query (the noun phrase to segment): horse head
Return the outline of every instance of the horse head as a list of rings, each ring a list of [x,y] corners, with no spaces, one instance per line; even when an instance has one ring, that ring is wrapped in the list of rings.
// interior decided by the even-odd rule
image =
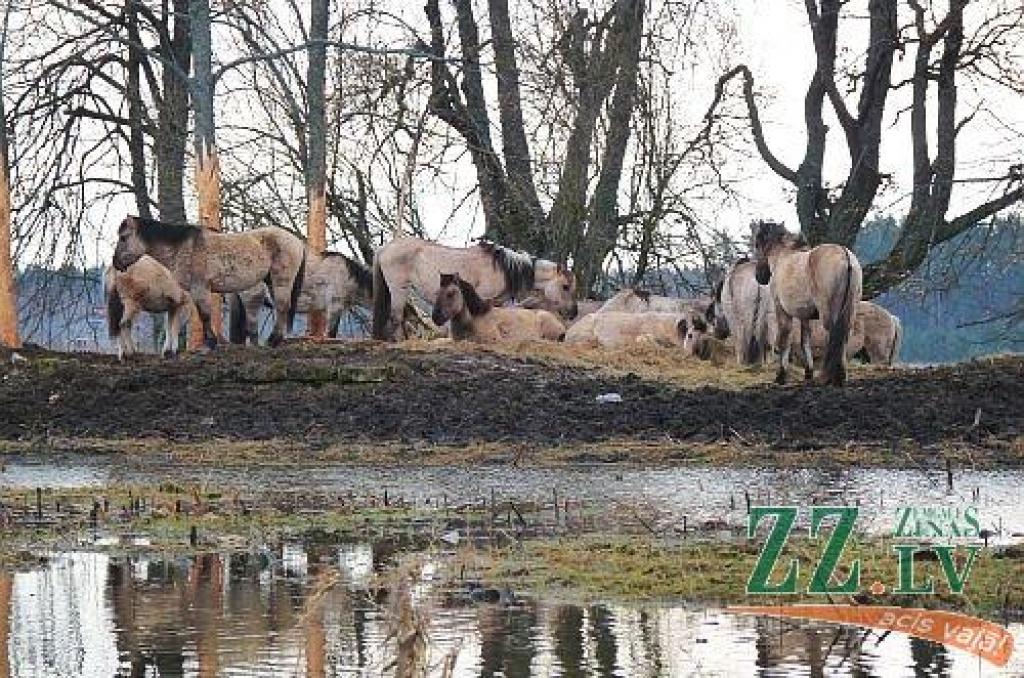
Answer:
[[[146,253],[147,247],[139,232],[140,226],[138,218],[128,214],[118,227],[118,238],[113,258],[113,266],[120,271],[124,271]]]
[[[689,318],[685,317],[680,320],[677,325],[677,330],[683,341],[683,351],[685,355],[698,357],[706,360],[710,354],[710,346],[708,341],[709,327],[706,319],[697,314],[691,314]]]
[[[705,321],[713,328],[713,333],[716,339],[723,340],[727,338],[730,334],[730,329],[725,315],[722,308],[722,292],[724,284],[724,280],[720,280],[714,287],[713,296],[712,300],[705,310],[704,317]]]
[[[488,313],[493,306],[481,298],[471,284],[461,278],[458,273],[445,274],[440,273],[440,287],[435,300],[431,319],[438,326],[444,325],[447,321],[460,316],[467,311],[472,317]]]
[[[548,303],[549,310],[555,311],[570,319],[575,318],[578,313],[578,307],[576,299],[576,279],[571,270],[561,264],[557,264],[554,274],[544,282],[538,282],[537,287]]]

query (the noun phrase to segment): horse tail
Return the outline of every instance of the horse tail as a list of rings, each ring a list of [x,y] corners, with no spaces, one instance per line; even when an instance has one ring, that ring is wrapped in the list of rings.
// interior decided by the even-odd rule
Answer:
[[[743,364],[750,365],[759,364],[763,362],[763,350],[758,335],[758,318],[761,308],[761,296],[762,292],[760,284],[758,286],[754,302],[754,307],[749,330],[750,334],[749,340],[744,348],[745,352]]]
[[[372,337],[381,340],[388,339],[387,330],[391,314],[391,297],[389,288],[381,268],[379,254],[374,256],[373,269],[373,304]]]
[[[288,314],[288,331],[292,333],[298,305],[298,301],[302,290],[304,280],[306,264],[306,251],[304,247],[302,258],[291,289],[290,304]]]
[[[887,363],[889,365],[893,365],[899,353],[903,338],[903,332],[902,323],[898,317],[893,314],[893,324],[894,324],[892,341]]]
[[[831,325],[828,329],[828,339],[823,364],[823,370],[826,383],[841,385],[845,382],[846,375],[845,362],[845,352],[854,312],[854,304],[851,298],[852,261],[850,251],[844,247],[847,263],[844,289],[841,299],[832,298],[833,306],[836,301],[840,301],[838,310],[832,312]]]
[[[229,341],[234,344],[245,344],[247,337],[247,311],[246,306],[240,294],[235,293],[231,295],[229,305],[230,309],[229,332]]]
[[[121,323],[124,316],[125,309],[124,304],[119,292],[115,286],[110,286],[107,290],[107,309],[108,333],[110,338],[119,338],[121,330]]]

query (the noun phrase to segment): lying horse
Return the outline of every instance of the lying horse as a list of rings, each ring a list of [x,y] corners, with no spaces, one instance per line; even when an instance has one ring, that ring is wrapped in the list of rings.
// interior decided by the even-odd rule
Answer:
[[[823,381],[828,384],[841,385],[846,381],[846,350],[856,306],[862,292],[862,271],[856,256],[844,246],[825,244],[810,248],[801,236],[787,232],[782,224],[759,222],[755,236],[756,265],[755,276],[759,284],[769,284],[774,301],[779,345],[779,366],[776,383],[786,383],[793,319],[799,321],[802,352],[805,359],[805,378],[812,378],[811,328],[808,321],[820,318],[828,337],[823,363]]]
[[[714,327],[714,337],[720,340],[732,337],[737,362],[741,365],[759,365],[763,363],[770,345],[768,333],[769,324],[768,320],[774,313],[774,305],[769,289],[757,282],[755,274],[756,263],[742,259],[731,267],[726,276],[715,288],[713,300],[706,310],[706,318]]]
[[[471,284],[461,279],[460,274],[439,274],[439,283],[431,319],[439,327],[450,321],[451,339],[491,343],[525,340],[548,340],[559,341],[565,336],[565,327],[556,315],[546,310],[515,307],[496,307],[482,299]]]
[[[135,317],[141,311],[168,314],[163,351],[165,357],[176,355],[181,318],[191,302],[190,295],[182,289],[170,271],[150,256],[143,256],[121,273],[111,266],[106,269],[104,278],[109,336],[118,340],[118,356],[121,360],[137,352],[132,330]]]
[[[643,290],[632,288],[625,288],[606,301],[596,312],[598,313],[613,312],[639,313],[652,312],[678,313],[703,312],[708,303],[708,299],[688,299],[655,295]]]
[[[307,251],[307,263],[299,297],[296,304],[296,312],[305,313],[320,311],[327,315],[329,336],[333,338],[337,337],[341,320],[345,312],[357,305],[369,307],[372,302],[372,275],[366,266],[340,253],[330,252],[320,255]],[[247,339],[254,344],[258,344],[258,325],[260,309],[265,305],[272,306],[265,282],[232,296],[231,303],[229,338],[232,343],[244,344]]]
[[[589,314],[570,327],[565,336],[565,342],[593,347],[617,348],[634,346],[639,343],[652,343],[663,346],[682,348],[684,355],[698,355],[706,349],[702,338],[707,329],[707,324],[699,314],[683,313],[651,312],[635,313],[616,311]]]
[[[551,309],[571,318],[576,312],[574,276],[560,265],[494,244],[483,242],[469,248],[452,248],[413,237],[403,237],[395,240],[380,248],[375,255],[373,269],[373,337],[380,339],[392,339],[404,334],[402,322],[405,307],[413,287],[426,299],[435,299],[440,291],[438,284],[440,273],[458,273],[461,280],[472,286],[480,298],[489,301],[524,297],[536,290],[552,305]]]
[[[291,328],[303,280],[306,261],[304,242],[296,236],[280,228],[268,227],[235,233],[222,233],[189,225],[173,224],[128,215],[120,225],[113,263],[119,271],[124,271],[145,254],[149,254],[172,272],[179,284],[190,292],[202,322],[204,340],[209,348],[216,348],[217,339],[211,325],[211,293],[241,292],[265,281],[274,300],[276,320],[269,344],[274,347],[283,340],[286,328]]]

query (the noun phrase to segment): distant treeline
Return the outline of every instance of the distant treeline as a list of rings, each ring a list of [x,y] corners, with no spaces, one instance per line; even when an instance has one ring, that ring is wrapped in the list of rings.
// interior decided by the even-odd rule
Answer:
[[[1024,345],[1024,224],[1021,215],[1011,215],[983,228],[972,229],[958,238],[936,248],[917,274],[876,301],[902,318],[905,334],[900,361],[914,363],[954,362],[989,353],[1022,351]],[[31,266],[19,275],[19,314],[22,335],[27,341],[62,350],[109,350],[101,270],[50,269]],[[882,216],[867,223],[856,244],[857,254],[864,263],[878,260],[892,248],[899,231],[896,219]],[[688,296],[707,286],[704,273],[686,269],[653,272],[644,278],[665,292]],[[160,340],[161,324],[154,325],[146,316],[137,323],[137,336],[142,346],[154,345]],[[352,322],[349,333],[359,333],[359,322]]]

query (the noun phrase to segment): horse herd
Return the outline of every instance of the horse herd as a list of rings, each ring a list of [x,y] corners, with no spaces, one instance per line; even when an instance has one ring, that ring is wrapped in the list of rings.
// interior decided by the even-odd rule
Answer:
[[[754,259],[737,261],[715,287],[713,298],[675,298],[652,295],[640,289],[624,289],[607,301],[577,300],[575,276],[565,266],[488,242],[464,248],[449,247],[413,237],[398,238],[376,250],[372,270],[341,254],[312,252],[298,236],[272,226],[230,234],[131,216],[121,222],[112,266],[105,273],[109,328],[122,358],[136,351],[130,327],[139,311],[169,314],[163,355],[175,355],[182,314],[195,306],[202,324],[204,343],[213,349],[218,341],[211,322],[212,293],[230,294],[230,341],[257,343],[259,310],[266,304],[275,310],[275,324],[268,343],[276,347],[292,327],[296,312],[323,312],[333,338],[344,313],[355,305],[373,308],[372,334],[377,339],[398,340],[410,336],[414,322],[425,322],[411,302],[414,293],[433,304],[430,320],[454,339],[487,343],[544,339],[585,346],[626,347],[644,343],[678,347],[684,355],[710,360],[730,340],[739,365],[762,364],[773,351],[778,357],[777,382],[786,381],[790,352],[795,349],[810,380],[815,357],[821,358],[823,382],[840,385],[845,382],[847,358],[858,355],[872,362],[893,363],[903,334],[899,320],[877,305],[861,301],[861,269],[855,255],[843,246],[827,244],[812,248],[778,223],[760,222],[754,226]]]

